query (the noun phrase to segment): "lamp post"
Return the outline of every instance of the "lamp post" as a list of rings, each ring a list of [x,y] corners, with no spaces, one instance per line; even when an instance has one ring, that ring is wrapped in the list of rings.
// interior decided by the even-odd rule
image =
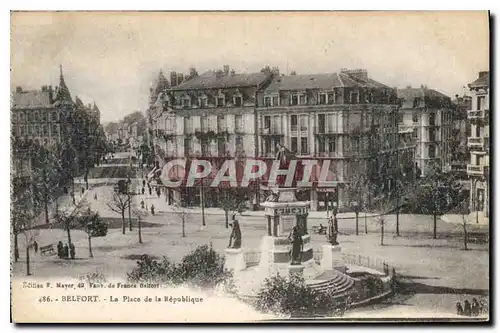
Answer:
[[[338,212],[337,203],[338,202],[333,202],[332,206],[332,213],[334,217],[334,230],[337,235],[338,233],[338,224],[336,216]]]
[[[351,204],[353,208],[355,213],[356,223],[356,235],[359,235],[359,226],[358,222],[359,210],[360,206],[358,202],[354,201]]]
[[[88,242],[89,246],[89,257],[92,258],[93,258],[92,248],[91,245],[91,241],[93,226],[93,222],[91,221],[92,222],[88,222],[87,225]]]

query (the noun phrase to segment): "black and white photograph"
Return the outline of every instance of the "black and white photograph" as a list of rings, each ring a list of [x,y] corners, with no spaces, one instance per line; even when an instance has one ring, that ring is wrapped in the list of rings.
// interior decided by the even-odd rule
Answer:
[[[416,11],[226,12],[12,11],[10,50],[10,241],[12,321],[18,323],[71,322],[148,323],[235,323],[326,322],[338,323],[399,322],[486,322],[490,321],[490,13],[486,11]]]

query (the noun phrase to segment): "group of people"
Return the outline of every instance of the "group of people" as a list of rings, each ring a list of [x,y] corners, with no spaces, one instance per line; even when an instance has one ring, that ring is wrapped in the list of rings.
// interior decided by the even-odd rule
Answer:
[[[75,247],[73,243],[63,245],[63,244],[60,240],[57,246],[57,249],[58,257],[62,259],[70,259],[68,258],[75,259],[76,252],[75,251]]]
[[[456,302],[457,315],[470,316],[477,316],[484,311],[484,304],[480,303],[476,298],[472,298],[472,303],[467,300],[464,301],[463,307],[461,302]]]

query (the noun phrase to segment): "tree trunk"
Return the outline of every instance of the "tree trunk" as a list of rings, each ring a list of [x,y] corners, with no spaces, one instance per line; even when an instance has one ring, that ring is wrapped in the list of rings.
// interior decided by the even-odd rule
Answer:
[[[434,212],[433,217],[433,239],[436,239],[437,237],[437,216]]]
[[[72,201],[74,205],[76,205],[75,194],[76,196],[75,189],[75,185],[74,178],[73,176],[71,177],[72,181]]]
[[[92,239],[91,234],[89,230],[88,239],[89,253],[89,257],[92,258],[93,258],[92,248],[91,239],[91,237]]]
[[[367,223],[367,214],[365,210],[364,218],[364,222],[365,234],[368,234]]]
[[[382,221],[381,224],[381,246],[385,245],[384,244],[384,223],[386,222]]]
[[[125,212],[123,208],[122,210],[122,234],[125,234],[126,232],[126,227],[125,216]]]
[[[29,244],[26,248],[26,258],[27,272],[27,276],[30,276],[31,275],[30,270],[30,261],[29,248]]]
[[[399,225],[399,203],[398,201],[398,206],[396,212],[396,235],[399,236],[400,236]]]
[[[132,231],[132,227],[131,212],[131,202],[129,198],[128,210],[129,226],[129,231]]]
[[[186,237],[185,232],[185,214],[183,213],[181,218],[182,228],[182,237]]]
[[[229,222],[228,212],[229,211],[225,210],[225,225],[226,229],[229,228],[228,222]]]
[[[355,214],[356,218],[356,235],[359,235],[359,224],[358,215],[360,215],[356,212]]]
[[[45,196],[44,205],[45,221],[46,224],[48,225],[50,223],[49,218],[48,203],[48,199],[47,196]]]
[[[467,228],[465,220],[463,223],[464,235],[464,250],[468,250],[468,235]]]
[[[67,222],[66,227],[67,234],[68,240],[68,247],[71,243],[71,238],[70,229],[71,231],[69,223],[71,222]]]
[[[19,251],[18,238],[18,234],[16,231],[14,234],[14,256],[15,262],[17,262],[19,258]]]
[[[142,232],[141,225],[141,218],[139,215],[138,220],[138,229],[139,243],[142,244],[142,237],[141,230]]]
[[[206,226],[205,219],[205,214],[204,209],[205,203],[203,182],[203,179],[202,179],[200,196],[202,216],[202,226]]]

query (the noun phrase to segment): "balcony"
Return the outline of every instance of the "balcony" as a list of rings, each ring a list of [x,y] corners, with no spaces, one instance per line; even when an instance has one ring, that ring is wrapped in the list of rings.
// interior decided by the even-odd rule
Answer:
[[[489,170],[489,166],[483,165],[476,165],[468,164],[467,167],[467,174],[471,176],[484,176],[488,174]]]
[[[477,119],[479,120],[484,119],[489,110],[485,109],[487,110],[468,110],[467,113],[468,119],[471,120]]]
[[[341,134],[341,132],[336,129],[331,129],[326,127],[322,127],[315,127],[314,130],[314,134],[317,135],[328,135]]]
[[[404,134],[413,133],[414,126],[412,125],[400,125],[399,124],[398,129],[399,134]]]
[[[282,136],[284,135],[281,129],[277,128],[262,128],[260,129],[260,133],[261,135],[278,136]]]
[[[467,146],[471,148],[478,148],[482,150],[486,148],[488,140],[486,140],[482,137],[468,137],[468,139]]]

